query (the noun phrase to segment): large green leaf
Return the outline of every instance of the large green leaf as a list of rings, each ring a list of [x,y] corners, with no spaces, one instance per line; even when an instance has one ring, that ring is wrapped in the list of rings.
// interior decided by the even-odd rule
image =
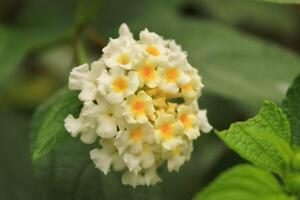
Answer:
[[[284,3],[299,4],[300,2],[300,0],[257,0],[260,1],[270,2],[279,3]]]
[[[285,195],[283,190],[275,177],[269,173],[249,165],[239,165],[227,171],[220,175],[217,179],[201,192],[195,196],[194,200],[255,200],[296,200],[296,197],[289,197]]]
[[[127,22],[132,29],[136,33],[146,27],[167,38],[174,38],[188,53],[189,59],[192,65],[200,70],[205,86],[205,90],[231,99],[236,100],[249,108],[254,108],[258,109],[262,100],[267,99],[274,100],[278,102],[284,97],[287,87],[294,77],[300,70],[300,59],[292,53],[272,44],[239,32],[231,28],[215,22],[207,20],[200,20],[183,18],[175,14],[173,10],[162,6],[149,9],[140,8],[135,12],[131,12],[130,16],[126,16],[127,10],[124,9],[116,11],[112,8],[107,8],[100,13],[99,25],[99,32],[103,33],[106,37],[117,35],[117,28],[123,21]],[[105,16],[110,12],[113,16]],[[139,11],[142,10],[143,12],[141,17]]]
[[[10,79],[13,78],[19,66],[26,56],[31,52],[49,44],[70,37],[73,28],[76,6],[76,1],[61,1],[31,0],[20,14],[16,21],[16,23],[8,27],[0,24],[0,57],[1,61],[0,74],[0,88],[8,84]]]
[[[14,112],[2,109],[0,113],[0,128],[1,126],[0,136],[0,199],[7,200],[15,200],[19,199],[26,200],[30,200],[34,199],[34,184],[32,165],[30,158],[29,145],[28,147],[29,141],[28,132],[30,120],[29,114],[23,114],[19,112],[14,111]]]
[[[165,165],[159,173],[163,181],[155,186],[149,187],[138,187],[134,189],[132,187],[122,185],[121,180],[121,175],[116,172],[111,172],[106,176],[100,171],[96,169],[89,157],[89,152],[95,145],[88,145],[84,144],[77,138],[68,137],[65,141],[63,145],[35,162],[35,173],[38,190],[38,199],[43,200],[81,200],[83,199],[96,200],[100,199],[105,200],[119,199],[134,200],[173,200],[190,199],[200,187],[207,183],[206,177],[213,169],[217,162],[224,154],[224,146],[211,135],[205,135],[196,145],[191,160],[180,169],[180,173],[168,173]],[[174,188],[182,188],[179,190],[174,190]]]
[[[33,118],[32,132],[31,134],[33,138],[34,142],[33,147],[33,159],[35,160],[46,154],[60,145],[68,135],[67,131],[65,129],[64,124],[64,120],[68,114],[78,115],[82,104],[77,97],[78,93],[65,89],[60,92],[55,96],[39,108]]]
[[[284,100],[283,105],[285,111],[289,119],[291,127],[292,135],[292,144],[298,145],[299,147],[300,143],[300,76],[298,76],[295,80],[293,84],[290,88],[287,93],[287,98]]]
[[[292,37],[297,37],[298,25],[298,18],[297,13],[293,11],[290,7],[277,4],[273,4],[251,0],[199,0],[194,2],[197,10],[205,9],[206,12],[213,18],[228,24],[237,26],[241,28],[257,32],[262,32],[265,34],[271,34],[277,36],[275,37],[283,38],[287,36]]]
[[[227,130],[218,133],[218,136],[232,149],[242,157],[259,166],[277,173],[281,174],[291,160],[292,155],[292,151],[290,147],[290,138],[291,136],[289,123],[287,118],[280,108],[271,102],[265,102],[259,114],[253,118],[245,122],[239,122],[234,124]]]

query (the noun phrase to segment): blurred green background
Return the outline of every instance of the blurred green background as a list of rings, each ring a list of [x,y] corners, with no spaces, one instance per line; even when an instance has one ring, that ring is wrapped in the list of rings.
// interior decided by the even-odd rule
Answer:
[[[135,189],[121,184],[120,174],[110,173],[107,177],[95,169],[87,154],[92,146],[81,144],[79,140],[69,137],[60,147],[43,158],[33,163],[31,157],[32,136],[30,130],[32,115],[38,106],[67,84],[69,70],[84,59],[91,61],[101,57],[101,51],[110,37],[116,37],[118,26],[125,21],[135,34],[146,27],[167,38],[174,38],[188,53],[191,64],[198,69],[205,85],[203,96],[199,100],[200,107],[208,110],[208,118],[215,129],[226,129],[232,122],[245,120],[257,112],[264,99],[273,100],[280,104],[288,87],[300,71],[300,6],[275,4],[252,0],[77,0],[0,0],[0,200],[52,200],[145,199],[162,199],[183,200],[190,199],[222,171],[240,162],[245,162],[225,147],[213,133],[201,136],[196,143],[191,161],[185,164],[178,173],[168,173],[165,168],[160,171],[163,182],[154,187],[139,187]]]

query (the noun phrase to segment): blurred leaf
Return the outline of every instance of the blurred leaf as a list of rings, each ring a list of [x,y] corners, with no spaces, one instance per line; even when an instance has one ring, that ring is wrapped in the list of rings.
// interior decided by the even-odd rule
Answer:
[[[0,124],[1,128],[0,135],[0,199],[3,200],[33,200],[35,190],[33,177],[33,173],[29,150],[28,125],[30,122],[30,116],[28,115],[10,111],[1,110],[0,115]]]
[[[0,57],[1,61],[0,76],[0,88],[8,84],[10,78],[13,78],[13,74],[16,70],[18,66],[25,56],[29,51],[36,48],[47,44],[50,42],[57,40],[61,36],[61,32],[57,30],[41,30],[34,28],[29,28],[23,29],[19,28],[17,29],[0,26]]]
[[[79,0],[77,10],[75,25],[80,26],[93,20],[96,15],[97,11],[98,11],[101,0]]]
[[[256,165],[272,171],[281,174],[291,159],[292,155],[292,151],[289,145],[291,136],[289,123],[287,118],[280,108],[271,102],[265,102],[259,114],[245,122],[239,122],[231,125],[230,129],[218,133],[217,135],[232,149],[242,157]]]
[[[117,28],[123,21],[127,22],[135,34],[147,26],[150,30],[162,35],[166,38],[174,38],[188,53],[188,58],[193,66],[199,69],[205,85],[205,91],[217,94],[237,101],[243,104],[246,108],[256,110],[264,99],[276,100],[278,103],[284,96],[289,84],[300,70],[300,59],[292,53],[272,44],[239,32],[231,28],[218,23],[207,20],[196,20],[183,18],[175,14],[173,9],[162,6],[147,10],[146,6],[136,10],[143,11],[142,17],[134,12],[129,13],[131,16],[126,16],[127,10],[124,9],[117,13],[111,8],[107,8],[100,13],[98,26],[100,27],[99,32],[103,33],[107,38],[117,34]],[[112,14],[107,17],[107,13]],[[160,13],[164,13],[162,18]]]
[[[63,145],[35,162],[35,173],[38,189],[38,199],[45,200],[79,200],[83,199],[87,200],[96,200],[100,199],[105,200],[119,199],[134,200],[173,200],[190,199],[200,187],[207,183],[205,177],[212,171],[218,160],[223,154],[224,150],[224,146],[211,135],[204,135],[195,147],[191,160],[182,167],[179,173],[168,173],[164,165],[159,173],[163,181],[155,186],[151,187],[138,187],[134,189],[129,186],[124,186],[121,182],[121,174],[116,172],[112,172],[105,176],[102,172],[96,169],[89,157],[89,151],[94,148],[93,145],[88,145],[84,144],[77,138],[68,137],[65,141]],[[179,190],[174,190],[174,188],[182,188]]]
[[[257,0],[260,1],[272,2],[277,3],[292,3],[296,4],[300,3],[300,0]]]
[[[296,197],[289,197],[284,194],[284,192],[276,178],[269,173],[249,165],[239,165],[227,171],[220,175],[217,179],[201,192],[195,196],[194,200],[239,200],[281,200],[296,200]]]
[[[1,61],[0,76],[0,88],[9,83],[9,79],[13,78],[16,71],[21,62],[23,61],[26,55],[32,51],[57,41],[70,37],[72,32],[74,22],[75,14],[76,1],[58,1],[36,0],[31,0],[20,14],[15,23],[10,27],[0,25],[0,57]]]
[[[291,7],[268,3],[251,0],[242,0],[244,1],[236,0],[197,0],[195,5],[199,6],[206,11],[210,15],[215,18],[223,22],[248,28],[251,27],[252,29],[262,31],[276,35],[281,38],[287,35],[297,36],[298,26],[299,21],[295,11],[293,13]]]
[[[284,101],[283,104],[284,110],[286,113],[290,122],[292,134],[292,144],[298,145],[299,147],[300,143],[300,76],[298,76],[295,80],[293,84],[289,89],[287,93],[287,97]]]
[[[77,115],[78,114],[82,104],[77,97],[78,93],[67,89],[63,90],[55,96],[48,102],[38,110],[33,119],[33,131],[37,131],[37,133],[32,133],[32,135],[36,135],[34,142],[33,151],[33,159],[35,160],[46,154],[60,145],[64,141],[68,134],[64,126],[64,120],[67,116],[69,114]],[[38,126],[40,128],[34,128]]]

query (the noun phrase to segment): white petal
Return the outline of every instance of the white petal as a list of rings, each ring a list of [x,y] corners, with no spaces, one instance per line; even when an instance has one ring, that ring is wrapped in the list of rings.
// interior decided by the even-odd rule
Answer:
[[[94,131],[95,130],[91,130],[89,129],[85,131],[82,131],[81,136],[80,138],[83,143],[90,144],[94,143],[97,137],[97,136]]]
[[[179,145],[182,144],[182,139],[181,139],[177,137],[174,137],[163,141],[162,146],[167,150],[174,150],[178,144]]]
[[[121,155],[124,152],[128,145],[129,137],[127,130],[126,131],[120,130],[122,131],[119,131],[116,137],[115,144],[115,145]]]
[[[70,89],[73,90],[81,90],[82,86],[82,82],[87,80],[88,78],[89,68],[88,64],[85,64],[81,65],[72,69],[72,71],[70,73],[69,82],[68,84]]]
[[[128,168],[130,172],[134,172],[136,174],[140,171],[141,167],[140,166],[140,162],[139,158],[128,153],[125,153],[123,157],[123,159]]]
[[[107,174],[110,170],[111,165],[113,160],[113,157],[104,150],[95,149],[90,152],[90,158],[94,161],[96,168],[100,169],[104,174]]]
[[[207,114],[206,110],[200,110],[197,115],[198,118],[200,123],[200,130],[205,133],[207,133],[211,131],[213,127],[210,125],[207,119],[206,112]]]
[[[107,101],[113,104],[117,104],[122,102],[124,98],[124,97],[123,93],[117,93],[112,91],[107,95],[106,96]]]
[[[64,125],[66,129],[69,133],[70,133],[72,137],[76,137],[80,132],[83,126],[83,120],[81,118],[75,119],[73,116],[69,114],[65,120],[64,119],[65,125]]]
[[[153,166],[155,162],[155,157],[153,153],[151,152],[146,152],[148,153],[143,153],[142,156],[142,160],[141,164],[143,168],[143,169],[147,169]]]
[[[136,174],[129,172],[125,172],[122,177],[122,183],[125,185],[130,185],[134,187],[135,188],[137,186],[141,185],[145,185],[145,179],[142,175],[138,174]]]
[[[113,117],[105,115],[100,115],[98,119],[99,119],[99,124],[97,130],[97,135],[98,135],[103,138],[109,139],[115,137],[117,133],[117,126],[116,122]]]
[[[156,168],[152,168],[148,170],[145,174],[145,179],[146,185],[154,185],[161,181],[161,179],[158,175],[156,171]]]

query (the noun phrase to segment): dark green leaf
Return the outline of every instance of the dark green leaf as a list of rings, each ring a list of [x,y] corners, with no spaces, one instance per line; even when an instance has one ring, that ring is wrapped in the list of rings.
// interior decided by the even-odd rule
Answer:
[[[265,102],[259,114],[253,118],[245,122],[239,122],[231,125],[230,129],[218,133],[218,136],[232,149],[240,155],[240,156],[253,163],[264,168],[280,174],[291,160],[292,155],[292,151],[290,147],[290,127],[286,116],[280,108],[271,102]]]
[[[267,172],[251,166],[249,165],[239,165],[227,171],[220,175],[217,179],[201,192],[195,196],[194,200],[255,200],[292,200],[296,200],[296,197],[289,197],[285,195],[283,190],[278,182],[274,176]]]
[[[105,200],[119,199],[138,200],[142,199],[147,200],[173,200],[190,199],[200,187],[207,183],[206,177],[213,169],[217,162],[224,154],[224,146],[211,135],[205,135],[196,145],[191,160],[180,169],[180,173],[168,173],[165,165],[159,173],[164,181],[153,187],[138,187],[134,189],[132,187],[122,185],[121,180],[121,175],[115,172],[111,172],[106,176],[100,171],[96,169],[89,157],[89,152],[94,146],[84,144],[77,138],[67,138],[63,145],[35,162],[35,172],[39,194],[37,199],[46,200],[81,200],[83,199],[96,200],[100,199]],[[182,188],[179,190],[174,190],[174,188]]]
[[[292,144],[294,144],[299,146],[300,144],[300,76],[298,76],[295,80],[293,84],[290,88],[287,93],[287,98],[284,100],[283,105],[285,111],[287,115],[290,122],[292,134]]]
[[[300,2],[300,0],[257,0],[260,1],[270,2],[277,3],[284,3],[299,4]]]
[[[220,95],[236,100],[249,108],[258,108],[262,100],[267,99],[274,100],[278,102],[283,98],[289,84],[300,70],[300,59],[294,54],[269,43],[239,32],[222,24],[206,20],[185,19],[180,16],[176,15],[172,9],[168,9],[162,6],[151,9],[144,7],[137,9],[137,12],[143,11],[143,14],[132,12],[126,17],[127,9],[119,10],[117,15],[110,16],[106,16],[104,10],[100,13],[99,26],[106,37],[117,35],[117,27],[124,21],[128,23],[135,33],[147,27],[151,31],[153,31],[167,38],[175,39],[188,52],[189,60],[194,67],[197,67],[205,85],[205,90]],[[118,11],[111,10],[112,14]],[[149,5],[145,2],[145,6]],[[164,13],[163,17],[160,13]]]
[[[249,30],[249,28],[253,31],[257,32],[269,33],[276,36],[280,38],[286,37],[287,35],[291,37],[297,36],[298,24],[298,18],[295,12],[287,6],[283,6],[278,4],[273,4],[251,0],[199,0],[194,4],[200,9],[204,9],[214,18],[225,23],[233,25]]]
[[[67,131],[65,129],[64,124],[64,120],[68,114],[78,115],[80,109],[82,104],[77,97],[78,93],[65,89],[59,93],[39,108],[33,119],[32,132],[31,134],[34,140],[33,153],[33,159],[35,160],[46,154],[61,144],[68,135]]]

